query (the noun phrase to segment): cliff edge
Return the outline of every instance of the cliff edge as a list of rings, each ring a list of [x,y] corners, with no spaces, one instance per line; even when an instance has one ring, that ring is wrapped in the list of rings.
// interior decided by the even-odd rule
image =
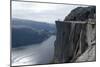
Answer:
[[[90,58],[92,60],[90,61],[94,61],[96,60],[95,56],[96,58],[95,54],[96,56],[95,52],[96,48],[95,50],[96,41],[95,43],[96,37],[96,6],[91,6],[89,7],[78,7],[71,11],[69,15],[65,17],[64,21],[56,21],[56,28],[57,30],[55,44],[55,48],[54,63],[67,63],[74,62],[89,61]],[[91,54],[91,58],[90,56]],[[86,60],[83,60],[84,59]]]

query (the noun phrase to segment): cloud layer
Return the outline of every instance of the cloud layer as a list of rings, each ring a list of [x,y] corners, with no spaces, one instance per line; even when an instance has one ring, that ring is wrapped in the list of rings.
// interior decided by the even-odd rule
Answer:
[[[69,14],[71,10],[77,7],[80,7],[80,5],[69,5],[59,4],[55,4],[41,3],[27,2],[22,2],[12,1],[12,18],[18,18],[32,20],[46,22],[51,23],[55,23],[55,19],[56,21],[58,19],[63,20],[65,16]]]

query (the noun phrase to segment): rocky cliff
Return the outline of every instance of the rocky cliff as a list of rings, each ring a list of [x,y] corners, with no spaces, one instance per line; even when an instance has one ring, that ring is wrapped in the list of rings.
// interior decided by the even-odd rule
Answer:
[[[55,45],[55,52],[54,63],[60,63],[69,62],[67,63],[72,62],[76,62],[76,60],[79,61],[79,62],[83,60],[77,60],[77,59],[85,53],[88,49],[94,45],[95,45],[95,36],[96,38],[95,31],[96,33],[95,28],[96,30],[95,20],[96,10],[95,12],[96,7],[94,6],[90,6],[92,7],[79,7],[71,11],[71,13],[67,16],[65,17],[64,21],[56,21],[56,27],[57,31]],[[95,54],[93,55],[94,59],[91,60],[95,60],[95,56],[94,56]],[[95,49],[94,50],[95,52]]]
[[[84,21],[90,19],[94,19],[96,15],[96,6],[91,6],[89,7],[78,7],[71,11],[69,15],[65,17],[64,21]]]

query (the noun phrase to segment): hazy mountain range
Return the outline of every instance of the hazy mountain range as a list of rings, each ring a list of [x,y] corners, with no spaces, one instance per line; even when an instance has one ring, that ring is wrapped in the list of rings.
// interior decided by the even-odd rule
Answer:
[[[49,23],[35,21],[23,19],[13,18],[12,21],[11,25],[12,33],[12,47],[14,48],[22,46],[30,45],[33,44],[40,43],[48,38],[52,35],[55,34],[55,25],[53,24],[47,24]]]

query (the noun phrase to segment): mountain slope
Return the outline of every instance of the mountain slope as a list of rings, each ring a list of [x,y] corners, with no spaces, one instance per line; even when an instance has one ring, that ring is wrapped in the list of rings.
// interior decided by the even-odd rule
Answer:
[[[90,19],[90,18],[93,19],[95,18],[96,10],[96,6],[91,6],[89,7],[78,7],[71,11],[69,15],[65,17],[65,21],[84,21]]]
[[[45,40],[49,37],[54,33],[55,33],[55,29],[53,24],[50,25],[50,24],[39,22],[27,20],[21,19],[12,19],[12,47],[14,48],[18,47],[25,46],[33,44],[40,43]]]
[[[36,21],[23,19],[15,18],[13,18],[12,21],[12,23],[13,21],[12,26],[21,26],[22,28],[22,26],[26,27],[30,27],[36,29],[45,30],[51,32],[55,32],[55,25],[53,24],[48,24],[50,23]]]

